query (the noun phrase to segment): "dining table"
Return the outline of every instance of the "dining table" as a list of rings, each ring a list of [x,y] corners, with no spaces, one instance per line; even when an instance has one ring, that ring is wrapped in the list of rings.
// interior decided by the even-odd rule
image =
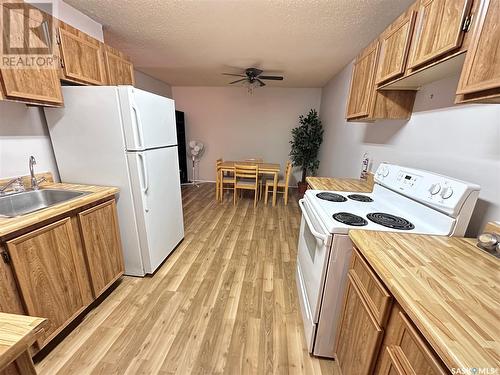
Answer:
[[[225,172],[234,172],[235,165],[259,165],[259,175],[265,175],[273,177],[273,192],[272,205],[275,206],[276,204],[277,192],[278,178],[280,171],[280,164],[276,163],[272,163],[255,161],[223,161],[219,167],[219,172],[223,174]]]

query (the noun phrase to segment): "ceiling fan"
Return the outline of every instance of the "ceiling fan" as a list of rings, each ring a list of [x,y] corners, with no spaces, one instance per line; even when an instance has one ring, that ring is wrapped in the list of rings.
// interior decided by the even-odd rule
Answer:
[[[270,80],[281,81],[285,78],[281,76],[263,75],[264,71],[256,68],[248,68],[244,70],[244,74],[222,73],[223,75],[239,77],[244,77],[229,83],[230,84],[234,84],[245,81],[249,84],[253,85],[254,83],[258,83],[262,87],[267,85],[262,80]]]

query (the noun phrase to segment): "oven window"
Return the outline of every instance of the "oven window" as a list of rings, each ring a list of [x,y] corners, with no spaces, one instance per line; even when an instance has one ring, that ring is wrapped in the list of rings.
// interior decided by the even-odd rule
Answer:
[[[312,261],[314,263],[316,251],[317,242],[316,238],[311,232],[309,227],[305,221],[304,224],[304,238],[306,246]]]

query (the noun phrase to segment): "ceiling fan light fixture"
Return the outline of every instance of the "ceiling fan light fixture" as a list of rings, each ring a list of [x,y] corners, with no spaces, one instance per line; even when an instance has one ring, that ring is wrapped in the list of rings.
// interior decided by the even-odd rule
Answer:
[[[258,87],[263,87],[267,85],[263,80],[282,81],[285,77],[280,76],[263,75],[264,71],[260,69],[254,68],[246,68],[242,74],[228,73],[222,73],[223,75],[239,77],[243,77],[245,78],[234,80],[228,84],[236,84],[244,81],[244,85],[246,86],[249,93],[253,93],[253,90]]]

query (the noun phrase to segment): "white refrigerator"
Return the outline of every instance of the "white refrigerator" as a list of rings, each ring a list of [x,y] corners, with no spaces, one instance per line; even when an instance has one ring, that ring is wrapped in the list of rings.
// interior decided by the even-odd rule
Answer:
[[[120,188],[117,206],[125,263],[125,275],[139,276],[153,273],[184,238],[184,232],[178,157],[174,101],[130,86],[112,86],[106,87],[82,86],[76,87],[63,87],[65,108],[46,108],[45,113],[59,171],[63,182],[115,186]]]

